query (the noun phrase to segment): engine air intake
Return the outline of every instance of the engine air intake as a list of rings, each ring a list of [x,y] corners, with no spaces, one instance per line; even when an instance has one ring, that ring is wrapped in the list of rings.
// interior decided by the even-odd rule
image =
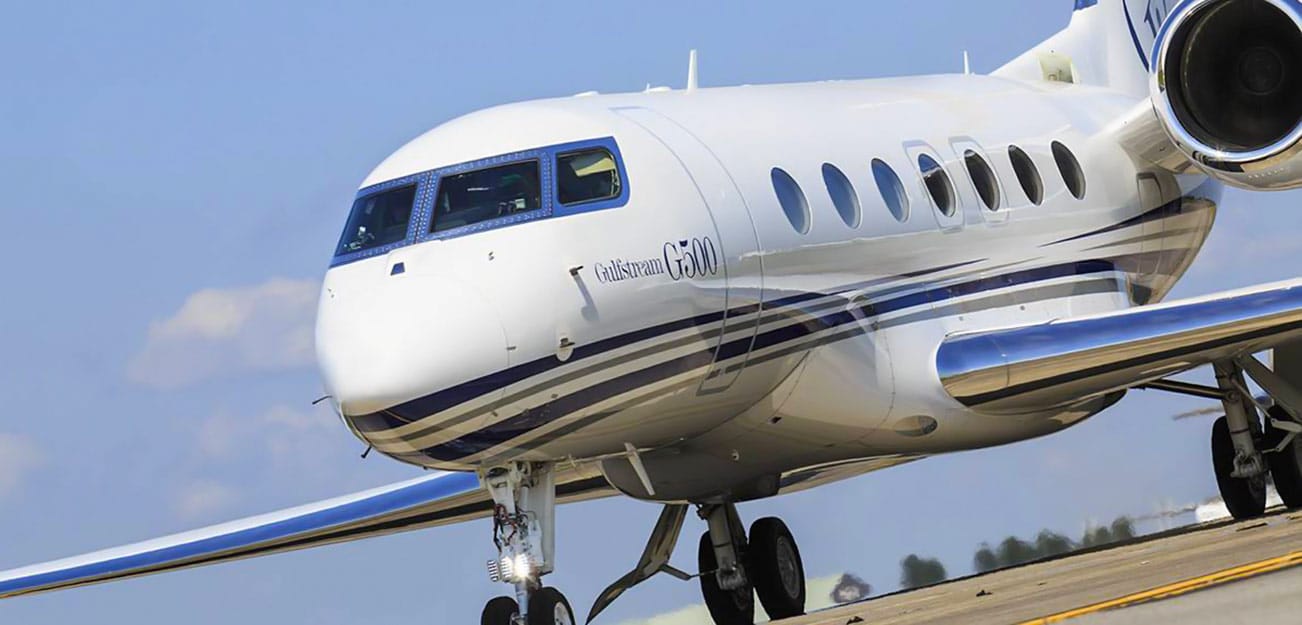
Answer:
[[[1156,44],[1152,99],[1163,125],[1185,155],[1225,182],[1252,189],[1275,189],[1302,186],[1302,69],[1302,5],[1296,0],[1193,0],[1182,5],[1163,27]]]

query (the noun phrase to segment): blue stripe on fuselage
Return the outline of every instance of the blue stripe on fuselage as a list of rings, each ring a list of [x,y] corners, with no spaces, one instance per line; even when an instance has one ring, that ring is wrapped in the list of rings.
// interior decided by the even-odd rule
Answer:
[[[1163,220],[1183,213],[1185,198],[1181,197],[1168,202],[1146,212],[1121,222],[1081,234],[1061,239],[1041,245],[1040,247],[1047,247],[1125,229],[1154,221]]]
[[[742,355],[750,349],[757,350],[797,341],[815,333],[907,309],[989,291],[1061,278],[1117,270],[1113,261],[1089,260],[1020,271],[927,290],[877,302],[867,303],[850,310],[844,310],[806,320],[759,334],[751,347],[751,336],[731,341],[720,348],[720,360]],[[453,462],[506,443],[578,410],[618,395],[709,364],[715,349],[711,348],[658,364],[589,386],[488,427],[445,443],[421,450],[421,454],[438,461]],[[800,298],[805,301],[839,294],[809,293]]]
[[[347,417],[354,428],[361,432],[380,432],[409,424],[559,367],[569,365],[618,349],[692,327],[710,326],[723,320],[725,314],[731,318],[762,312],[771,312],[790,307],[828,295],[820,292],[798,292],[765,302],[762,306],[753,304],[722,311],[713,312],[661,324],[576,347],[570,358],[565,361],[552,357],[540,358],[373,413]],[[919,277],[981,262],[984,258],[906,273],[899,277]],[[833,288],[832,293],[837,294],[897,280],[899,276]]]

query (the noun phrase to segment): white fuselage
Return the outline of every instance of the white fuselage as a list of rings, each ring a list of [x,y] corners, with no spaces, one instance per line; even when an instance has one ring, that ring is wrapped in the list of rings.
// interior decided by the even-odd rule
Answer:
[[[552,163],[560,144],[610,138],[622,162],[626,197],[619,206],[571,211],[557,203],[548,167],[544,165],[546,216],[428,240],[416,231],[404,243],[332,267],[325,278],[317,330],[318,352],[327,387],[353,431],[384,454],[421,466],[467,470],[511,460],[601,460],[610,482],[634,496],[649,497],[620,454],[639,449],[660,500],[748,499],[794,485],[801,468],[863,460],[858,471],[941,452],[1002,444],[1058,431],[1108,406],[1116,397],[1030,414],[993,417],[972,412],[946,395],[936,375],[935,348],[950,333],[1109,311],[1162,299],[1188,266],[1210,230],[1220,187],[1203,176],[1175,176],[1138,169],[1105,126],[1139,102],[1136,97],[1097,88],[966,75],[586,96],[521,103],[474,113],[440,126],[402,148],[370,174],[362,188],[424,174],[431,189],[445,173],[525,157]],[[942,162],[957,197],[953,216],[938,211],[918,168],[922,154]],[[797,232],[775,196],[774,167],[796,180],[808,204],[806,233]],[[871,165],[875,158],[889,165],[903,183],[909,207],[902,221],[887,208]],[[964,159],[970,150],[990,165],[997,179],[999,209],[985,208]],[[1032,203],[1010,161],[1009,145],[1029,154],[1041,179],[1042,203]],[[1054,141],[1072,150],[1085,177],[1082,200],[1069,191],[1050,147]],[[843,172],[857,196],[858,212],[834,206],[825,177],[825,163]]]

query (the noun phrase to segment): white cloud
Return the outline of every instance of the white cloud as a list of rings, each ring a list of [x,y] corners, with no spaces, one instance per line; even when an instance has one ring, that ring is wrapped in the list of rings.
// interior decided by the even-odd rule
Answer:
[[[34,442],[27,438],[11,434],[0,433],[0,497],[6,496],[16,491],[22,484],[28,473],[42,463],[44,457]]]
[[[265,451],[270,458],[284,460],[299,456],[317,457],[320,450],[339,438],[338,420],[323,409],[310,409],[299,410],[283,405],[277,405],[254,415],[237,415],[225,412],[217,413],[203,422],[197,431],[198,449],[204,457],[211,459],[228,459],[253,451]]]
[[[336,487],[340,472],[340,459],[360,451],[360,443],[348,448],[354,441],[330,411],[323,406],[304,406],[302,410],[283,405],[275,405],[267,409],[252,413],[219,411],[200,422],[193,432],[194,453],[191,457],[195,476],[174,496],[173,507],[176,515],[184,521],[209,520],[241,499],[255,500],[271,491],[320,485],[323,481]],[[196,477],[204,474],[221,476],[240,485],[238,491],[213,480]]]
[[[178,516],[186,520],[196,520],[208,517],[229,507],[239,499],[239,495],[234,489],[219,482],[201,479],[185,485],[176,500],[175,507]]]
[[[209,378],[244,371],[284,370],[309,365],[313,362],[313,325],[319,285],[316,281],[274,278],[260,285],[225,289],[205,289],[190,295],[174,315],[151,324],[145,345],[128,365],[128,378],[137,383],[160,388],[175,388]]]
[[[702,604],[693,604],[644,619],[635,619],[624,621],[619,625],[698,625],[712,622],[707,608]],[[839,574],[831,576],[806,580],[806,610],[811,611],[831,607],[834,603],[831,598],[831,592],[843,576]],[[757,600],[755,622],[761,622],[770,620]]]
[[[268,409],[254,413],[217,412],[203,421],[195,431],[196,459],[204,463],[204,470],[211,470],[219,464],[269,471],[273,475],[299,481],[307,479],[328,478],[336,475],[340,459],[361,449],[330,411],[323,406],[308,406],[298,409],[283,405],[276,405]]]

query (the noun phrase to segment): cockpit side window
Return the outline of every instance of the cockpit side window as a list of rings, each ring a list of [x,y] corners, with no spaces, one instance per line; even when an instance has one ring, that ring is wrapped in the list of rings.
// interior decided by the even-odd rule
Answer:
[[[542,196],[538,160],[530,160],[500,166],[459,173],[445,174],[440,178],[429,232],[441,232],[481,222],[542,209]]]
[[[570,205],[593,201],[610,199],[620,196],[622,184],[616,160],[609,150],[601,148],[584,150],[557,155],[556,179],[559,200],[562,205]]]
[[[354,203],[336,255],[348,254],[403,241],[406,237],[417,193],[417,186],[415,183],[359,197]]]
[[[623,207],[629,203],[630,186],[620,149],[612,136],[538,147],[422,171],[361,188],[331,263],[333,267],[384,254],[407,245],[464,236],[539,220]]]

